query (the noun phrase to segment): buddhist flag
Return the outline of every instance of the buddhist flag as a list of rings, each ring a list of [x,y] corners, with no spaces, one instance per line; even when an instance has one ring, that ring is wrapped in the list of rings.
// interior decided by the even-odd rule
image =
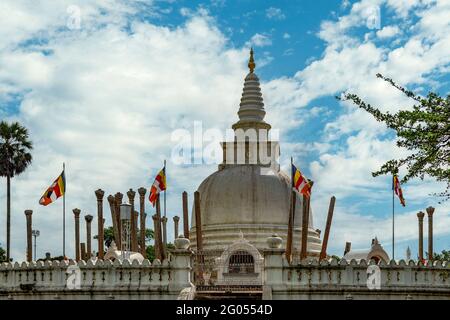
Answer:
[[[64,195],[66,187],[65,175],[63,170],[61,174],[45,192],[39,201],[39,204],[46,206],[54,201],[60,197]]]
[[[150,191],[149,197],[149,201],[151,202],[154,207],[160,192],[166,190],[166,180],[165,167],[163,167],[163,168],[158,174],[155,179]]]
[[[396,174],[395,176],[394,174],[393,179],[393,188],[395,193],[398,197],[403,207],[405,207],[405,200],[403,197],[402,191],[399,180]]]
[[[295,190],[304,195],[308,197],[310,197],[311,191],[311,185],[306,177],[304,177],[300,170],[296,168],[294,164],[292,164],[292,168],[293,186]]]

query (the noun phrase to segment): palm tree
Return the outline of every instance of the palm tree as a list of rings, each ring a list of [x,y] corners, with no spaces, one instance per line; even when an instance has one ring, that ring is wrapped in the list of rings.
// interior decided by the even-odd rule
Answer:
[[[29,139],[28,130],[17,122],[10,124],[4,121],[0,121],[0,176],[6,177],[7,181],[7,239],[6,258],[8,262],[10,259],[10,231],[11,199],[11,178],[25,171],[25,170],[32,161],[32,157],[30,151],[32,148],[32,143]]]

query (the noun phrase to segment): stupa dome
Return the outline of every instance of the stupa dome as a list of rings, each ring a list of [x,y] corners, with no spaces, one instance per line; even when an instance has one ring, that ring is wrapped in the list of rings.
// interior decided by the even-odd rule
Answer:
[[[198,189],[200,196],[200,207],[202,223],[203,245],[204,249],[223,249],[234,242],[242,231],[247,240],[259,249],[267,248],[266,239],[276,233],[283,238],[283,245],[285,245],[289,215],[290,195],[290,178],[282,171],[269,175],[264,173],[258,165],[236,165],[213,173],[202,182]],[[295,215],[293,248],[299,250],[301,241],[302,207],[303,199],[297,194]],[[310,209],[308,240],[308,252],[316,254],[320,252],[321,244],[319,237],[313,226],[312,212]],[[190,232],[191,240],[191,246],[195,248],[195,232]],[[195,215],[193,213],[192,218],[193,227],[195,231]]]
[[[260,250],[267,248],[267,238],[275,234],[279,235],[283,240],[283,246],[286,245],[290,205],[291,183],[289,176],[280,171],[278,164],[273,166],[278,161],[279,151],[277,141],[268,141],[268,130],[272,127],[264,121],[265,111],[258,77],[254,73],[255,64],[253,60],[252,50],[249,63],[250,72],[245,79],[243,92],[238,113],[239,119],[232,127],[235,131],[235,141],[222,143],[224,162],[219,165],[219,169],[204,180],[199,187],[202,230],[203,250],[224,250],[242,235],[253,245]],[[300,249],[302,217],[303,197],[297,194],[294,223],[293,244],[294,251]],[[312,210],[309,210],[309,225],[307,250],[309,255],[317,255],[321,248],[321,242],[318,234],[313,227]],[[192,212],[190,239],[192,248],[196,249],[196,226],[194,206]],[[237,138],[239,130],[245,132],[249,130],[259,131],[264,130],[264,134],[246,138],[240,142]],[[268,151],[267,155],[270,159],[270,164],[262,162],[260,150],[264,147]],[[235,151],[230,158],[228,151]],[[244,160],[240,163],[237,159]]]

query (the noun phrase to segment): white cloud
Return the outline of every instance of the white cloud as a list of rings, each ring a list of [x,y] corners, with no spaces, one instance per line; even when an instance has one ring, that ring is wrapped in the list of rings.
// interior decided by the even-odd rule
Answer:
[[[286,33],[283,34],[283,39],[290,39],[291,37],[291,35],[290,34],[286,32]]]
[[[351,4],[349,0],[342,0],[341,7],[343,9],[344,9],[348,8]]]
[[[420,19],[409,28],[410,35],[401,46],[398,42],[391,50],[387,34],[395,32],[395,27],[380,30],[379,35],[386,36],[382,44],[376,44],[369,38],[361,39],[352,32],[354,28],[366,28],[366,9],[371,5],[382,5],[382,1],[361,1],[354,4],[349,14],[332,21],[323,22],[318,36],[326,42],[326,47],[321,58],[314,61],[292,78],[275,79],[266,85],[266,92],[277,97],[292,108],[306,107],[315,99],[334,95],[344,91],[356,93],[366,101],[386,111],[395,111],[401,108],[410,108],[413,102],[374,75],[379,72],[392,78],[402,85],[407,86],[430,82],[430,76],[441,74],[450,63],[450,58],[447,53],[450,49],[450,26],[442,16],[450,14],[449,5],[442,0],[414,12]],[[332,147],[319,150],[319,157],[308,167],[315,182],[315,226],[319,228],[324,225],[328,199],[334,193],[344,205],[337,208],[333,227],[336,233],[334,250],[342,251],[345,241],[352,241],[356,247],[367,247],[370,243],[370,237],[378,236],[389,250],[390,234],[390,220],[384,217],[387,213],[366,209],[369,204],[379,206],[389,198],[389,177],[372,178],[371,173],[387,160],[404,156],[406,152],[395,147],[395,140],[386,135],[387,129],[368,114],[347,103],[341,103],[341,110],[333,110],[340,115],[326,124],[321,143],[332,143]],[[413,181],[403,188],[408,197],[409,209],[437,204],[437,199],[428,194],[444,189],[441,183]],[[397,229],[398,240],[414,245],[411,241],[417,238],[415,212],[401,213]],[[442,223],[449,223],[448,204],[442,204],[439,210],[444,213],[440,218]],[[286,122],[285,129],[307,125],[303,122],[292,123]],[[305,149],[298,150],[293,154],[304,158]],[[397,15],[396,19],[411,21],[409,16]],[[395,12],[413,8],[405,4],[402,10],[398,5]],[[284,92],[279,97],[275,92]],[[443,228],[439,234],[446,234]]]
[[[188,22],[172,28],[141,22],[132,22],[129,33],[123,27],[127,17],[139,10],[122,2],[110,0],[101,5],[81,6],[83,14],[80,30],[66,30],[66,9],[73,1],[60,2],[46,1],[34,6],[14,1],[3,1],[0,5],[0,18],[2,25],[0,32],[0,98],[19,92],[24,94],[19,115],[12,116],[29,127],[35,146],[33,164],[28,171],[13,180],[13,240],[14,258],[24,258],[24,209],[34,208],[34,225],[42,231],[38,250],[41,257],[46,249],[59,255],[61,208],[60,202],[43,209],[36,204],[42,193],[60,171],[63,160],[67,163],[68,245],[73,243],[73,221],[70,209],[77,207],[95,216],[95,188],[104,188],[107,194],[150,185],[153,176],[170,155],[172,130],[182,127],[191,128],[194,120],[203,120],[206,127],[228,128],[235,118],[246,69],[247,49],[229,49],[226,38],[205,10],[194,11],[182,10]],[[393,140],[385,137],[386,129],[365,113],[346,103],[339,104],[336,117],[327,124],[321,136],[319,131],[313,143],[300,143],[285,134],[307,125],[310,118],[323,114],[319,109],[307,108],[315,98],[332,96],[346,90],[357,93],[373,104],[391,111],[410,106],[411,102],[374,75],[379,71],[405,85],[422,83],[434,72],[445,69],[449,65],[450,31],[445,19],[449,12],[448,3],[441,0],[415,11],[419,21],[411,26],[409,39],[392,49],[386,45],[360,39],[349,30],[366,26],[365,10],[371,5],[381,5],[383,1],[356,1],[348,14],[333,21],[322,22],[318,35],[326,44],[325,52],[293,77],[282,77],[261,83],[269,121],[275,128],[283,128],[282,137],[288,151],[303,158],[311,150],[318,153],[318,157],[308,168],[316,184],[313,202],[316,228],[323,228],[329,196],[334,193],[339,197],[332,229],[333,249],[338,254],[346,241],[352,241],[355,247],[369,245],[371,237],[377,235],[387,247],[391,223],[381,214],[365,208],[367,204],[381,204],[389,195],[386,186],[387,177],[372,178],[370,173],[386,160],[401,155]],[[180,212],[180,195],[184,188],[191,194],[201,180],[214,170],[215,166],[176,167],[168,163],[169,217]],[[432,204],[436,200],[428,196],[430,190],[436,190],[440,185],[427,182],[404,186],[407,202]],[[409,210],[399,213],[398,239],[406,241],[416,238],[414,212]],[[443,214],[436,218],[438,234],[444,234],[448,219],[449,205],[442,205],[437,210]],[[246,45],[268,46],[273,43],[268,35],[256,33]],[[35,38],[37,34],[49,42],[18,48],[18,43]],[[397,12],[404,12],[413,7],[388,1],[387,5]],[[270,53],[257,54],[257,69],[271,60]],[[362,195],[361,203],[347,203],[354,194]],[[0,225],[4,226],[5,217],[1,214]],[[105,205],[105,214],[109,222],[108,209]],[[0,202],[4,204],[5,198],[2,192]],[[46,55],[42,53],[44,49],[52,53]],[[74,252],[70,245],[67,252]]]
[[[270,46],[272,43],[272,41],[268,35],[261,34],[259,33],[255,33],[257,34],[253,35],[248,44],[258,47]]]
[[[400,31],[400,29],[396,26],[385,26],[380,30],[376,32],[376,34],[379,38],[384,39],[390,38],[397,35]]]
[[[293,48],[289,48],[287,49],[283,52],[283,56],[289,56],[293,54],[294,54],[294,50]]]
[[[270,19],[277,20],[282,20],[286,18],[285,14],[284,14],[280,8],[270,7],[267,9],[266,10],[266,17]]]
[[[205,130],[212,126],[223,130],[231,125],[230,119],[237,119],[236,113],[246,71],[247,50],[226,49],[226,37],[219,31],[211,18],[201,13],[190,16],[185,24],[173,29],[142,22],[133,23],[129,34],[113,17],[111,22],[87,32],[82,28],[68,34],[55,33],[44,46],[53,54],[45,55],[36,50],[31,53],[27,48],[2,50],[0,62],[0,92],[10,95],[12,88],[7,84],[14,83],[13,89],[25,93],[18,115],[12,116],[29,128],[35,146],[33,164],[26,172],[13,180],[12,246],[14,259],[23,259],[25,223],[23,209],[34,209],[34,227],[40,229],[38,256],[43,256],[45,251],[61,255],[61,200],[45,208],[38,206],[39,197],[61,171],[62,162],[66,161],[67,179],[67,253],[73,254],[73,223],[72,208],[79,207],[83,214],[96,215],[94,189],[103,188],[107,195],[119,191],[125,193],[129,188],[148,187],[164,159],[168,160],[168,182],[171,187],[168,193],[169,217],[180,213],[179,198],[184,187],[191,194],[202,180],[216,166],[202,166],[183,168],[172,165],[170,159],[172,143],[170,137],[173,130],[182,127],[192,128],[193,120],[204,121]],[[35,31],[31,29],[21,40],[33,35]],[[5,215],[0,215],[1,225],[5,226]],[[105,216],[109,223],[108,209],[105,204]],[[2,191],[0,200],[3,204],[6,196]],[[119,13],[111,12],[111,18]],[[154,210],[147,206],[149,214]],[[1,232],[3,244],[5,232]]]

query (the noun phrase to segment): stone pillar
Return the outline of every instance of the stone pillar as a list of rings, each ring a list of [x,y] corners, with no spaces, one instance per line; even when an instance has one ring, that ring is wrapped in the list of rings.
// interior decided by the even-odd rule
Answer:
[[[289,211],[288,226],[287,235],[286,246],[285,255],[288,262],[290,263],[292,259],[293,239],[294,217],[296,202],[296,194],[294,190],[292,190],[291,193]]]
[[[131,251],[134,252],[138,252],[137,237],[137,228],[135,214],[134,203],[136,192],[131,189],[127,192],[128,199],[131,206],[131,212],[132,212],[130,224],[131,234]]]
[[[328,213],[323,241],[322,242],[322,246],[320,254],[319,260],[325,259],[327,255],[327,247],[330,230],[331,226],[334,209],[336,197],[332,196],[330,200],[329,208]]]
[[[86,245],[85,243],[80,243],[81,259],[82,260],[87,260]]]
[[[174,241],[175,248],[172,252],[171,266],[173,270],[171,274],[172,280],[169,284],[168,287],[170,291],[179,292],[184,289],[188,287],[193,287],[193,284],[191,282],[191,276],[192,268],[191,264],[192,254],[191,250],[189,250],[189,240],[184,238],[179,238],[180,241]]]
[[[120,206],[122,203],[123,198],[123,194],[119,192],[118,191],[115,195],[115,214],[117,223],[118,231],[118,238],[116,242],[118,248],[122,248],[121,238],[122,232],[121,223],[120,210]]]
[[[27,261],[30,262],[31,262],[33,258],[32,251],[32,215],[33,211],[31,210],[25,210],[26,221],[27,239],[27,251],[26,249],[27,255],[26,253]]]
[[[161,218],[162,225],[163,237],[163,242],[164,248],[167,248],[167,221],[169,220],[165,216]]]
[[[344,250],[344,255],[351,251],[351,242],[346,242]]]
[[[183,211],[183,219],[184,237],[188,239],[189,239],[189,229],[188,210],[188,196],[186,191],[184,191],[182,195]]]
[[[115,198],[113,195],[109,195],[107,199],[109,203],[111,214],[113,228],[114,240],[115,244],[120,248],[119,246],[120,242],[119,231],[117,223],[117,220],[115,208]]]
[[[307,256],[307,244],[308,240],[309,220],[309,208],[310,198],[304,195],[303,194],[302,209],[302,223],[301,244],[301,248],[300,259],[302,260],[306,258]]]
[[[422,261],[423,261],[423,223],[424,213],[421,211],[417,213],[419,230],[419,239],[418,250],[419,260]]]
[[[145,259],[146,257],[145,235],[146,234],[145,203],[145,199],[146,189],[142,187],[138,189],[140,204],[140,252]]]
[[[179,222],[180,218],[178,216],[174,216],[173,218],[174,224],[174,238],[177,239],[179,235],[178,233],[179,231]]]
[[[87,259],[90,259],[92,255],[91,238],[91,223],[93,219],[93,216],[91,215],[87,215],[85,216],[86,226],[86,248],[87,246],[86,251]]]
[[[435,210],[436,209],[430,206],[426,210],[428,217],[428,258],[431,262],[433,259],[433,214]]]
[[[154,225],[154,244],[155,258],[161,260],[161,257],[159,245],[159,231],[158,224],[160,224],[158,215],[156,214],[152,216],[152,217]]]
[[[283,248],[269,248],[269,249],[263,249],[264,261],[265,278],[264,282],[265,286],[270,286],[268,287],[277,286],[283,286],[284,283],[283,278],[283,254],[285,253]]]
[[[203,249],[202,234],[202,225],[200,207],[200,194],[197,190],[194,194],[194,200],[195,216],[196,222],[195,220],[196,232],[197,252],[201,251]]]
[[[79,218],[81,210],[77,208],[73,209],[73,210],[75,221],[75,255],[76,261],[79,261],[80,259],[80,227]]]
[[[162,234],[161,222],[162,222],[161,216],[160,203],[160,198],[158,195],[156,202],[156,208],[157,222],[156,229],[157,227],[158,239],[158,245],[160,260],[162,261],[165,257],[165,248],[163,243]]]
[[[99,189],[94,192],[96,193],[95,194],[97,199],[97,207],[98,233],[98,258],[103,260],[104,256],[104,228],[103,207],[103,203],[104,191],[100,189]]]

